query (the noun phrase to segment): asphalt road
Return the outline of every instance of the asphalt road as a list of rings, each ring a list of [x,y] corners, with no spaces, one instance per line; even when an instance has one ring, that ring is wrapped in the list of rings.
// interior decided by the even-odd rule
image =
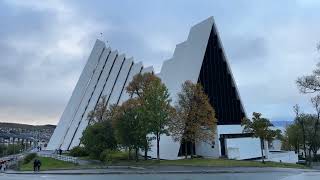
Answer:
[[[225,173],[203,174],[124,174],[118,175],[114,174],[104,175],[47,175],[43,174],[27,175],[19,174],[21,175],[13,174],[0,174],[0,180],[52,180],[107,180],[105,179],[112,180],[122,180],[126,179],[135,180],[145,179],[152,180],[203,180],[211,179],[228,180],[249,180],[251,179],[266,180],[320,180],[320,172],[305,172],[301,173],[285,172],[269,172],[265,173]]]

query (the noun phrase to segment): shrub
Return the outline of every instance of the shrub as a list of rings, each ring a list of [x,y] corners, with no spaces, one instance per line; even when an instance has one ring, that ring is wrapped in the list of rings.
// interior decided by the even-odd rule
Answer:
[[[320,155],[318,154],[314,156],[313,159],[314,162],[320,162]]]
[[[19,153],[23,150],[23,146],[20,144],[9,144],[7,147],[7,155],[10,155]]]
[[[27,164],[33,160],[37,155],[36,153],[31,153],[27,155],[26,155],[23,161],[23,164]]]
[[[117,160],[128,160],[128,154],[129,156],[128,152],[118,151],[112,151],[111,153],[112,159]],[[132,153],[131,156],[133,157]]]
[[[114,131],[112,127],[111,122],[106,120],[106,121],[99,122],[89,126],[86,129],[83,133],[83,135],[81,139],[81,141],[84,146],[86,150],[92,158],[97,159],[99,159],[101,153],[106,149],[115,149],[117,148],[117,144],[116,140],[114,136]]]
[[[103,151],[100,155],[100,160],[104,162],[108,162],[112,161],[111,150],[107,149]]]
[[[88,156],[88,152],[86,151],[84,147],[77,146],[75,147],[74,148],[70,150],[69,154],[74,157],[79,157]]]
[[[100,160],[104,162],[114,162],[124,160],[128,160],[128,152],[119,151],[106,149],[106,150],[103,151],[100,155]]]

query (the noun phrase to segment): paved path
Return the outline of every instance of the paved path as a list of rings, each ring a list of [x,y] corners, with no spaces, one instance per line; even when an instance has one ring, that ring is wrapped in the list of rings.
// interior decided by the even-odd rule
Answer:
[[[97,174],[206,174],[229,173],[287,173],[292,174],[303,173],[316,172],[320,172],[320,171],[308,169],[300,169],[278,168],[269,168],[263,167],[265,168],[249,167],[234,167],[230,168],[222,167],[221,168],[215,167],[208,167],[174,166],[156,166],[145,168],[139,167],[117,166],[112,166],[112,167],[100,169],[89,169],[67,170],[60,170],[42,171],[35,173],[38,174],[43,174],[62,175],[66,174],[73,175]],[[36,174],[32,171],[12,171],[8,170],[7,174]]]
[[[91,175],[64,175],[42,174],[36,174],[32,175],[22,174],[0,174],[0,180],[35,180],[33,179],[42,180],[88,180],[86,179],[95,180],[106,180],[104,179],[113,180],[122,180],[126,179],[135,180],[141,179],[156,180],[206,180],[210,179],[229,180],[250,180],[252,179],[263,180],[320,180],[320,172],[306,172],[300,173],[296,172],[257,172],[255,173],[224,173],[202,174],[141,174],[113,174]]]

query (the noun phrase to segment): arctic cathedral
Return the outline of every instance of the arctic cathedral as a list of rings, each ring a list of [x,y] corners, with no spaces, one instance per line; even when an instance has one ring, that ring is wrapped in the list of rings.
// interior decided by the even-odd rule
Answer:
[[[250,134],[244,134],[241,125],[241,119],[246,116],[235,81],[223,49],[219,35],[215,25],[213,16],[193,26],[190,31],[187,40],[177,45],[172,58],[164,62],[161,71],[158,75],[167,87],[174,103],[183,83],[187,80],[197,83],[201,83],[205,92],[208,96],[211,104],[215,109],[218,122],[215,139],[212,143],[202,142],[196,142],[193,147],[195,154],[205,157],[226,157],[234,159],[248,159],[261,157],[260,145],[260,140],[256,138],[252,138]],[[89,112],[94,109],[99,100],[102,96],[106,96],[108,105],[115,104],[120,104],[128,99],[129,95],[126,93],[125,88],[135,75],[139,73],[153,72],[153,67],[144,67],[141,62],[135,63],[133,58],[128,58],[107,46],[102,41],[97,40],[77,83],[70,99],[52,136],[46,150],[53,150],[58,149],[69,150],[76,146],[80,145],[80,139],[88,123],[87,117]],[[184,149],[179,142],[175,142],[170,136],[162,135],[160,143],[160,156],[164,159],[177,159],[183,153]],[[148,154],[152,157],[156,157],[156,142],[154,141]]]

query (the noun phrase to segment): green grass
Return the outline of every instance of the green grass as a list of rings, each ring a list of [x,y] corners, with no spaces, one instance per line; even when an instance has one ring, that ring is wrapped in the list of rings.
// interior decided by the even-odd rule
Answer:
[[[294,168],[306,168],[305,166],[301,165],[294,164],[288,163],[268,162],[267,161],[264,165],[262,162],[254,161],[235,160],[221,159],[182,159],[180,160],[170,160],[160,161],[161,166],[162,165],[177,165],[196,166],[202,166],[221,167],[275,167]]]
[[[127,152],[115,151],[117,152],[112,152],[111,156],[113,161],[105,163],[105,165],[138,166],[194,166],[199,166],[222,167],[268,167],[291,168],[307,168],[306,166],[302,165],[288,163],[272,162],[266,162],[264,165],[262,162],[256,161],[240,160],[218,159],[211,159],[197,158],[191,159],[169,160],[161,160],[160,162],[156,160],[141,160],[137,162],[134,160],[127,160],[128,158],[128,152]],[[87,159],[87,160],[91,157],[82,157],[83,159]],[[134,155],[131,156],[134,157]]]
[[[44,157],[37,157],[41,162],[41,170],[46,170],[63,169],[73,169],[77,167],[77,165],[72,163],[58,160],[52,158]],[[26,164],[23,164],[20,166],[20,170],[23,171],[33,171],[33,160]]]
[[[112,153],[111,151],[111,155],[112,159],[117,160],[127,160],[128,158],[128,152],[117,151],[113,151]]]
[[[306,168],[306,166],[295,164],[286,163],[270,162],[266,162],[264,165],[262,162],[254,161],[229,160],[227,159],[204,159],[196,158],[195,159],[191,159],[169,160],[161,160],[160,162],[156,160],[146,160],[148,161],[141,160],[137,162],[133,161],[119,161],[112,164],[115,165],[130,165],[135,166],[133,165],[140,166],[159,166],[157,165],[164,166],[200,166],[221,167],[270,167],[291,168]]]
[[[169,160],[161,160],[160,162],[156,160],[140,160],[137,162],[133,160],[127,160],[129,154],[125,152],[112,152],[112,161],[105,163],[93,163],[83,166],[78,165],[71,163],[44,157],[37,157],[42,162],[41,170],[71,169],[103,168],[107,165],[124,166],[140,166],[144,167],[153,166],[198,166],[221,167],[268,167],[291,168],[308,168],[302,165],[285,163],[271,162],[267,162],[264,164],[260,162],[256,161],[243,161],[239,160],[217,159],[209,159],[197,158],[191,159]],[[20,170],[25,171],[33,171],[33,159],[30,163],[24,164],[20,166]],[[83,159],[90,160],[90,157],[80,157]]]

